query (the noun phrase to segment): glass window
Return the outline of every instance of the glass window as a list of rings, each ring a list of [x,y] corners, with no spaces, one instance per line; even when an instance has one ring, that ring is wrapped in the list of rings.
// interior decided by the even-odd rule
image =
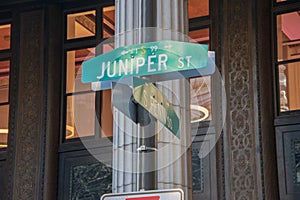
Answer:
[[[277,16],[277,47],[278,61],[288,60],[293,59],[300,58],[300,11],[296,12],[293,12],[280,15]]]
[[[277,2],[298,2],[300,0],[274,0]]]
[[[8,61],[0,61],[0,103],[8,103],[9,87],[9,77],[10,65],[10,61],[6,60]]]
[[[1,112],[0,119],[0,148],[8,147],[7,146],[8,131],[8,125],[9,109],[9,105],[3,105],[1,106],[0,107],[0,114]]]
[[[10,66],[10,62],[11,61],[8,60],[4,61],[0,61],[0,148],[8,147],[7,146],[8,129],[9,109],[9,76]]]
[[[66,73],[66,90],[67,96],[66,131],[66,139],[75,138],[81,136],[89,136],[94,135],[94,119],[93,119],[95,111],[95,93],[91,91],[91,84],[84,84],[81,82],[82,70],[82,65],[83,61],[87,60],[95,56],[95,48],[87,48],[85,49],[73,50],[67,52]],[[85,123],[85,126],[81,125]],[[84,92],[84,94],[81,93]]]
[[[283,64],[279,65],[278,70],[279,83],[280,105],[280,111],[282,112],[294,110],[300,110],[300,62],[291,62],[293,63]]]
[[[192,31],[189,32],[189,37],[191,38],[191,42],[196,42],[202,44],[208,44],[209,46],[209,29],[207,28],[205,29],[203,29]]]
[[[85,48],[87,49],[83,49],[68,51],[67,54],[67,63],[66,61],[67,68],[66,73],[67,71],[66,91],[68,94],[71,93],[83,91],[87,91],[91,90],[91,88],[89,84],[84,84],[81,82],[82,72],[82,65],[83,61],[87,60],[95,56],[95,48]]]
[[[205,77],[199,77],[190,79],[191,89],[191,122],[194,123],[202,121],[211,120],[211,79],[210,75]],[[209,28],[205,28],[207,29],[201,29],[189,32],[189,35],[191,42],[196,42],[201,44],[205,44],[209,45]]]
[[[78,94],[70,96],[67,97],[67,112],[66,135],[66,139],[76,138],[80,136],[81,137],[90,136],[94,135],[95,123],[94,119],[95,113],[95,94],[96,93],[92,92],[90,93],[82,94]]]
[[[278,92],[279,99],[280,105],[280,111],[283,112],[296,110],[300,110],[300,47],[300,11],[286,13],[277,15],[276,20],[277,24],[276,28],[277,36],[277,62]]]
[[[96,25],[95,21],[96,17],[96,12],[95,10],[91,10],[91,11],[82,12],[78,13],[70,14],[67,15],[67,39],[71,39],[82,38],[86,37],[95,36],[96,32]]]
[[[66,53],[66,58],[65,62],[66,68],[66,77],[65,84],[66,88],[65,93],[65,114],[66,112],[65,122],[66,126],[65,131],[65,139],[68,139],[87,136],[93,136],[100,131],[96,129],[95,116],[101,117],[100,121],[102,130],[101,135],[104,137],[108,137],[112,136],[112,125],[111,94],[110,90],[99,92],[95,92],[91,90],[97,88],[97,84],[84,84],[81,82],[82,70],[82,62],[93,57],[100,52],[107,52],[114,49],[113,41],[108,42],[96,50],[96,48],[81,48],[86,44],[85,42],[93,43],[95,46],[99,45],[97,41],[114,36],[115,24],[115,6],[107,6],[105,7],[99,7],[94,10],[86,11],[79,11],[75,13],[67,14],[67,27],[66,25],[67,39],[73,39],[68,42],[75,50],[65,49]],[[100,24],[99,28],[100,32],[97,32],[96,25]],[[96,16],[96,13],[100,13],[102,17],[100,18]],[[90,38],[90,36],[95,36],[96,40],[94,38]],[[86,101],[85,106],[82,102]],[[81,124],[85,124],[84,128]],[[82,40],[75,40],[80,38]]]
[[[10,49],[10,43],[11,29],[11,25],[9,24],[5,24],[7,25],[0,25],[0,50],[3,50]]]
[[[103,34],[103,38],[108,38],[114,36],[115,24],[115,6],[110,6],[108,7],[104,7],[103,10]]]
[[[189,0],[188,3],[188,12],[189,18],[194,18],[198,17],[207,16],[209,15],[209,0]]]
[[[191,89],[191,121],[192,123],[196,123],[202,121],[211,120],[211,79],[210,75],[205,77],[199,77],[190,79]]]

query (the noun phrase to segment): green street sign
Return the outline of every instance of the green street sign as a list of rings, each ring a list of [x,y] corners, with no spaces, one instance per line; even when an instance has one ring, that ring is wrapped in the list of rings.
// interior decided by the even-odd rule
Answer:
[[[178,117],[171,104],[168,100],[166,96],[153,84],[143,79],[134,78],[133,82],[134,86],[133,95],[135,100],[150,113],[175,135],[176,137],[180,138],[180,132],[179,128],[180,126],[180,122]]]
[[[129,46],[121,47],[86,61],[82,65],[82,82],[85,83],[101,81],[108,81],[137,76],[145,76],[159,74],[182,71],[204,68],[207,68],[208,58],[208,46],[206,45],[192,43],[173,41],[166,41],[152,42]]]

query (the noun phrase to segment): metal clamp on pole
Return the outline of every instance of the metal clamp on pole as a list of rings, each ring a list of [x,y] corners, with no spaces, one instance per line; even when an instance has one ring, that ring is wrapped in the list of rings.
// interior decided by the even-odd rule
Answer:
[[[141,145],[138,149],[137,147],[137,151],[140,152],[148,152],[157,151],[157,148],[150,147],[144,146],[146,145]]]

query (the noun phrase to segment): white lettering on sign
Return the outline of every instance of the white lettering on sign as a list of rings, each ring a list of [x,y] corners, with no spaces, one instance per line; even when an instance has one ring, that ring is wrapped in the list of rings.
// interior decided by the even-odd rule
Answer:
[[[123,75],[122,74],[122,70],[124,74],[127,75],[128,73],[128,59],[125,60],[125,65],[121,59],[119,62],[119,76]]]
[[[136,74],[140,73],[139,72],[139,68],[143,66],[144,66],[145,62],[145,58],[143,57],[138,57],[136,60]]]
[[[161,70],[161,65],[163,64],[164,65],[164,69],[167,70],[167,66],[166,63],[168,59],[168,56],[166,54],[162,54],[158,56],[158,70]]]
[[[134,58],[134,57],[128,59],[118,60],[114,60],[112,64],[111,61],[102,62],[102,64],[100,68],[100,75],[97,76],[97,79],[101,79],[106,76],[111,78],[116,76],[117,75],[119,76],[131,74],[132,75],[138,75],[142,71],[146,71],[149,73],[153,73],[159,71],[167,71],[169,67],[174,67],[172,64],[172,66],[168,66],[168,60],[169,62],[168,55],[166,54],[160,54],[158,55],[150,55],[147,57],[138,57]],[[175,61],[175,66],[179,69],[181,69],[185,67],[189,67],[191,66],[191,62],[192,56],[187,56],[183,57],[179,57],[177,61],[177,67]]]
[[[152,64],[153,66],[154,62],[150,60],[153,58],[156,58],[156,55],[150,55],[152,56],[148,56],[148,72],[155,72],[156,70],[157,69],[152,69],[151,66]]]

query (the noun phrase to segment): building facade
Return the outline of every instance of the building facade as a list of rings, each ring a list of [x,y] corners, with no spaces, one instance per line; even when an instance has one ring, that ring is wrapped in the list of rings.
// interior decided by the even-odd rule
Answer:
[[[300,2],[296,0],[156,0],[98,0],[12,0],[0,2],[0,199],[49,200],[78,199],[89,200],[100,199],[101,195],[113,192],[129,192],[141,189],[161,189],[182,188],[187,199],[229,200],[233,199],[262,200],[280,199],[295,200],[300,198],[300,27]],[[164,93],[175,92],[178,98],[170,102],[198,106],[190,112],[179,110],[184,138],[192,142],[178,145],[185,151],[178,158],[174,152],[180,147],[173,147],[166,152],[155,154],[157,160],[146,164],[158,166],[164,161],[171,162],[168,166],[142,175],[138,174],[137,161],[123,152],[127,149],[137,149],[139,145],[134,136],[141,130],[146,132],[148,126],[142,129],[112,106],[113,90],[92,91],[93,85],[81,83],[82,62],[118,47],[151,41],[154,34],[157,40],[183,40],[208,45],[209,50],[215,51],[217,72],[221,75],[204,76],[156,84]],[[149,128],[161,131],[145,142],[158,148],[171,138],[156,120]],[[209,148],[209,154],[202,156],[204,147]],[[138,36],[144,36],[137,41],[135,30],[139,30]],[[190,87],[182,87],[187,81]],[[143,27],[157,27],[147,29]]]

